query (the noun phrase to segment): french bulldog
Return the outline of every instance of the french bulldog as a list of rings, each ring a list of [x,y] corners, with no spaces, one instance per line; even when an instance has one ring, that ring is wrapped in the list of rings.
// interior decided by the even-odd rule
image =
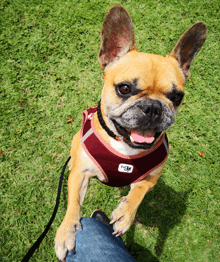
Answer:
[[[128,230],[134,219],[139,205],[147,192],[152,190],[158,179],[165,164],[169,149],[168,142],[165,132],[175,121],[177,113],[183,101],[185,81],[190,77],[189,68],[195,56],[205,42],[206,36],[206,23],[198,22],[192,25],[180,38],[170,54],[165,57],[153,54],[138,52],[136,47],[134,31],[131,19],[125,8],[120,5],[114,5],[107,13],[103,22],[101,32],[101,43],[98,60],[103,71],[104,85],[98,107],[85,111],[81,130],[73,137],[70,154],[71,158],[68,165],[70,170],[68,181],[68,207],[64,218],[56,233],[55,244],[55,249],[57,257],[60,261],[64,261],[68,251],[74,252],[77,229],[82,229],[80,222],[80,209],[84,199],[90,178],[95,177],[105,184],[112,186],[122,186],[130,184],[130,190],[127,196],[121,198],[119,206],[112,212],[111,217],[115,235],[120,236]]]

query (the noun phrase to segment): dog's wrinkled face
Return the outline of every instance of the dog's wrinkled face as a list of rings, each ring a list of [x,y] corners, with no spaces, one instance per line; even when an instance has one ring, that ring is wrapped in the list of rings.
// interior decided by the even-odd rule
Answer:
[[[133,148],[144,149],[146,150],[152,147],[167,128],[175,122],[176,114],[183,100],[184,94],[184,87],[185,81],[190,77],[189,67],[194,57],[205,41],[206,37],[206,25],[202,22],[197,22],[183,34],[170,54],[165,57],[146,53],[138,53],[135,42],[134,32],[131,20],[126,10],[121,5],[115,5],[110,9],[105,18],[102,26],[101,41],[101,45],[99,53],[99,63],[103,70],[105,83],[101,99],[101,109],[104,119],[111,130],[113,130],[119,137],[123,141]]]
[[[185,79],[178,68],[178,63],[174,58],[170,57],[165,58],[160,56],[131,51],[110,67],[104,72],[105,83],[102,96],[102,102],[105,106],[103,110],[111,125],[122,140],[134,148],[147,149],[151,148],[157,139],[170,125],[174,123],[177,111],[183,99],[184,93],[183,88]]]

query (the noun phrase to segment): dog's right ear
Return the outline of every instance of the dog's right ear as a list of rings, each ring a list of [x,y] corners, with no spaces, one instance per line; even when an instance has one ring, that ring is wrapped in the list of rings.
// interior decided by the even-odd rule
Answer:
[[[128,13],[124,7],[120,5],[114,5],[107,13],[103,22],[101,32],[101,44],[98,59],[100,65],[103,70],[108,64],[113,62],[117,59],[121,57],[129,51],[135,49],[136,49],[134,33],[132,22]]]

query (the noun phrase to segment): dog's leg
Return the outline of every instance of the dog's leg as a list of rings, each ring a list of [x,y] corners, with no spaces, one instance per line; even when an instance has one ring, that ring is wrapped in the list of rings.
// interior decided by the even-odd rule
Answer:
[[[131,189],[126,197],[123,197],[119,200],[120,202],[119,206],[112,212],[111,217],[112,219],[111,224],[115,223],[114,224],[113,226],[114,228],[114,233],[112,233],[117,235],[115,236],[119,236],[123,234],[128,230],[132,223],[135,217],[138,207],[143,199],[146,193],[153,189],[153,188],[161,174],[161,172],[165,164],[165,163],[149,174],[146,178],[139,182],[131,184]]]
[[[63,221],[57,231],[55,241],[55,249],[57,257],[60,261],[65,261],[65,256],[66,258],[67,251],[74,251],[75,245],[75,241],[76,233],[78,229],[82,229],[80,222],[80,209],[84,199],[88,185],[89,181],[89,177],[84,173],[79,173],[79,169],[77,163],[72,169],[68,181],[68,205],[65,217],[64,217]]]

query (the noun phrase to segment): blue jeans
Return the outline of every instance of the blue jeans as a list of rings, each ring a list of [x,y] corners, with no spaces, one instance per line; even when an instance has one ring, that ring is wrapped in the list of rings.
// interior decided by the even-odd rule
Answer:
[[[75,246],[76,255],[69,251],[66,258],[66,262],[137,262],[126,250],[125,245],[121,239],[112,235],[113,231],[112,227],[92,218],[84,217],[86,218],[81,219],[81,222],[83,230],[78,230],[76,237],[76,248]]]

